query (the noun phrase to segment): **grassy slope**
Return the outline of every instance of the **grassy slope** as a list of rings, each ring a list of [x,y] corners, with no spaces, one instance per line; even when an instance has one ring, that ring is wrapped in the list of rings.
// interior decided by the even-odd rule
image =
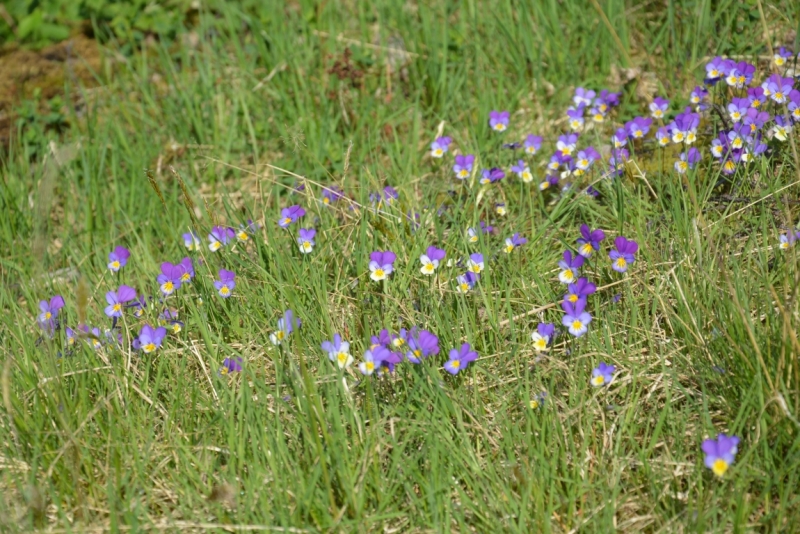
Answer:
[[[763,30],[757,9],[731,2],[631,6],[612,0],[601,3],[614,35],[590,3],[537,2],[526,9],[512,2],[419,5],[396,1],[271,9],[259,19],[228,8],[199,27],[200,47],[158,47],[114,66],[115,76],[84,96],[87,106],[63,145],[81,141],[74,158],[57,171],[17,148],[4,163],[0,218],[3,379],[0,526],[11,530],[72,521],[99,527],[230,523],[305,527],[313,531],[609,531],[718,531],[755,525],[781,531],[798,518],[798,363],[797,251],[777,254],[777,228],[797,220],[797,185],[793,158],[753,170],[737,193],[760,203],[718,204],[709,172],[690,176],[687,189],[671,174],[648,173],[649,187],[632,178],[604,188],[601,201],[573,194],[551,204],[512,177],[479,200],[474,190],[416,233],[395,219],[407,211],[440,204],[454,185],[447,168],[423,155],[441,120],[460,147],[477,152],[486,166],[514,161],[484,123],[490,109],[514,110],[509,138],[535,132],[544,135],[550,150],[573,87],[616,88],[610,70],[629,63],[656,74],[657,90],[681,108],[708,54],[765,54]],[[254,244],[203,257],[197,282],[173,301],[187,325],[152,357],[108,350],[55,359],[56,343],[36,345],[35,302],[57,292],[66,296],[65,323],[102,324],[103,293],[119,284],[104,270],[106,252],[124,243],[134,254],[121,279],[153,292],[159,262],[184,256],[180,236],[191,223],[170,164],[184,177],[203,229],[215,221],[261,220],[266,226]],[[573,243],[582,222],[639,240],[639,259],[622,284],[601,291],[589,301],[596,318],[587,337],[559,345],[549,356],[536,361],[528,336],[540,319],[561,322],[556,309],[507,321],[561,297],[554,270],[562,250]],[[454,380],[440,369],[443,356],[420,367],[405,364],[391,380],[361,382],[349,395],[317,345],[337,331],[346,332],[358,356],[378,328],[423,325],[439,334],[444,352],[467,339],[482,358]],[[428,244],[440,244],[453,259],[471,250],[462,232],[480,219],[496,220],[500,233],[481,242],[479,249],[491,256],[514,230],[531,239],[520,252],[493,260],[476,293],[462,298],[445,281],[459,272],[446,267],[437,285],[419,276],[416,259]],[[369,192],[390,183],[402,193],[388,217],[358,216],[345,209],[322,209],[316,183],[338,183],[363,204]],[[301,259],[290,238],[274,226],[280,206],[303,203],[320,232],[316,252]],[[743,437],[736,465],[719,481],[702,466],[701,440],[723,430]],[[398,270],[382,292],[364,276],[369,251],[386,247],[398,252]],[[305,323],[280,352],[267,339],[285,308],[295,309]],[[328,72],[347,44],[347,37],[361,76],[353,85]],[[234,298],[224,302],[213,294],[212,278],[223,265],[238,272]],[[780,40],[787,22],[798,18],[785,2],[765,6],[766,22]],[[589,372],[602,359],[620,368],[613,386],[599,391],[589,387]],[[643,113],[635,81],[627,85],[619,120]],[[603,262],[605,252],[585,270],[600,286],[621,279]],[[215,376],[223,357],[245,358],[245,373],[232,377]],[[387,57],[385,46],[400,39],[412,57]],[[531,411],[527,401],[543,390],[550,394],[543,410]],[[215,493],[226,483],[234,487],[236,509]],[[505,200],[510,212],[501,221],[490,212],[493,202]],[[269,164],[307,178],[305,193],[289,193],[297,178]],[[143,169],[153,170],[164,204],[149,185]],[[89,290],[88,308],[78,305],[81,287]],[[51,283],[46,274],[65,268]]]

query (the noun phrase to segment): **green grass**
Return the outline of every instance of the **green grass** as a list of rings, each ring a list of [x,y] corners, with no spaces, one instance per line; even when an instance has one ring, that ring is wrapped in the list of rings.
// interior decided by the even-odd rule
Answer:
[[[616,122],[644,113],[645,79],[680,111],[710,55],[765,56],[764,26],[755,2],[581,2],[397,2],[276,3],[259,12],[228,6],[200,15],[197,48],[163,42],[126,58],[112,52],[94,90],[68,86],[70,129],[51,146],[26,140],[5,154],[0,192],[2,403],[0,410],[0,531],[172,530],[286,529],[314,532],[557,532],[790,531],[800,518],[800,364],[797,247],[780,252],[777,235],[800,218],[797,158],[788,143],[736,175],[733,186],[717,187],[718,172],[708,159],[684,180],[642,157],[646,181],[630,170],[623,180],[597,182],[600,200],[573,191],[548,197],[510,175],[498,187],[468,189],[452,179],[448,166],[424,155],[441,121],[460,149],[479,154],[481,166],[508,166],[518,158],[500,144],[533,132],[543,135],[547,154],[564,126],[560,120],[576,85],[624,91]],[[38,300],[64,294],[63,325],[106,325],[104,294],[122,282],[154,294],[159,263],[187,255],[180,238],[196,218],[203,237],[214,223],[237,225],[252,217],[265,225],[249,245],[194,253],[197,281],[170,298],[186,327],[153,355],[81,346],[62,358],[63,333],[42,341],[35,321]],[[550,354],[537,358],[529,338],[540,319],[561,324],[558,306],[527,314],[562,298],[556,264],[584,221],[610,235],[584,272],[603,289],[589,299],[594,320],[586,337],[561,336]],[[439,336],[443,353],[417,367],[404,362],[390,378],[362,380],[355,369],[341,374],[318,347],[338,331],[351,341],[357,361],[379,329],[424,326]],[[492,259],[474,293],[458,295],[451,281],[462,269],[444,265],[435,283],[419,274],[417,257],[433,243],[454,259],[479,250]],[[381,214],[320,205],[321,185],[341,184],[358,204],[369,205],[368,194],[388,184],[400,190],[400,200]],[[704,467],[700,443],[720,431],[742,437],[736,462],[721,480]],[[279,209],[301,203],[308,211],[302,225],[318,228],[317,249],[302,258],[291,236],[276,226]],[[636,262],[625,277],[610,270],[606,252],[616,234],[634,238],[642,245]],[[791,2],[763,2],[764,20],[777,45],[800,17]],[[378,248],[398,253],[397,270],[383,286],[368,280],[367,255]],[[481,357],[455,378],[442,371],[446,353],[468,340]],[[304,324],[279,351],[267,339],[285,308],[294,309]],[[233,298],[222,301],[211,284],[222,266],[238,273]],[[117,280],[105,268],[107,253],[121,243],[133,253]],[[619,367],[609,388],[591,388],[590,372],[601,360]],[[492,109],[512,110],[511,130],[500,138],[484,122]],[[480,220],[493,221],[499,233],[470,246],[463,232]],[[359,77],[341,80],[330,70],[348,45]],[[521,250],[493,257],[514,231],[531,240]],[[246,361],[242,374],[218,376],[223,358],[240,356]],[[629,64],[645,73],[622,86],[611,72]],[[128,314],[122,324],[126,345],[143,322]],[[403,214],[424,209],[421,229],[413,231]],[[549,395],[542,409],[531,410],[528,402],[542,391]],[[501,219],[491,208],[504,200],[510,213]],[[149,309],[145,319],[154,324],[159,310]],[[186,184],[188,204],[172,166]],[[402,41],[407,56],[390,51]]]

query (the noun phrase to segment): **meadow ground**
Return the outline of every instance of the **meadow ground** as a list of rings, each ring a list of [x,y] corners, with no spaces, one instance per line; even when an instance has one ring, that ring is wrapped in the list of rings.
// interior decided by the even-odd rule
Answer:
[[[790,1],[581,2],[283,2],[262,10],[225,4],[203,11],[177,42],[149,41],[141,52],[123,55],[109,42],[94,87],[66,86],[65,127],[56,135],[33,115],[3,156],[0,195],[0,349],[2,356],[0,427],[0,531],[14,531],[535,532],[792,532],[800,522],[799,248],[790,240],[800,216],[797,132],[776,136],[776,116],[789,113],[788,102],[764,99],[769,118],[744,136],[753,161],[734,161],[730,175],[710,151],[718,132],[737,131],[727,105],[747,92],[719,81],[702,101],[695,145],[703,158],[682,175],[673,166],[688,144],[657,145],[655,133],[682,113],[716,55],[755,65],[752,88],[796,64],[773,62],[782,45],[797,52],[800,7]],[[606,234],[579,272],[599,287],[581,300],[594,318],[579,338],[562,325],[562,253],[576,252],[582,223]],[[403,360],[391,373],[361,374],[365,351],[388,357],[369,340],[384,328],[395,337],[416,325],[436,335],[440,351],[415,364]],[[587,114],[572,160],[560,162],[564,176],[540,190],[559,136],[574,129],[565,113],[579,87],[620,93],[599,123]],[[635,117],[647,117],[655,96],[670,100],[643,140],[631,134],[619,173],[608,176],[613,133]],[[162,262],[175,262],[191,258],[194,278],[160,300]],[[739,437],[738,453],[710,470],[701,445],[721,433]],[[126,284],[148,299],[143,307],[124,307],[116,321],[106,316],[106,294]],[[350,343],[353,365],[341,370],[320,346],[339,332]],[[635,259],[622,274],[608,256],[618,235],[638,242]],[[371,280],[370,252],[393,250],[395,270],[381,283]],[[40,328],[38,302],[63,295],[57,329]],[[241,229],[245,235],[212,252],[207,237],[214,227]],[[449,352],[468,342],[479,358],[452,375]],[[484,269],[469,292],[458,291],[472,254],[482,254]],[[431,277],[421,272],[420,256],[432,245],[447,253]],[[477,156],[471,176],[462,182],[453,175],[454,154]],[[541,323],[554,323],[558,331],[539,352],[531,337]],[[112,273],[107,255],[119,245],[131,250],[126,266]],[[315,228],[315,247],[306,255],[298,248],[299,229]],[[531,133],[544,138],[537,155],[512,146]],[[508,126],[501,134],[488,124],[491,111],[510,110]],[[220,268],[236,273],[228,298],[218,295]],[[140,333],[144,324],[170,328],[162,344]],[[443,158],[433,158],[430,143],[442,135],[453,138]],[[600,156],[581,174],[579,152],[592,145]],[[481,168],[503,168],[505,179],[481,185]],[[290,333],[277,322],[289,308],[303,324]],[[615,366],[610,385],[592,377],[600,362]],[[283,229],[281,210],[297,205],[306,212]],[[384,343],[403,354],[419,339],[406,331],[406,342]],[[521,159],[531,169],[530,184],[509,169]],[[201,247],[187,252],[182,235],[194,229]],[[504,241],[517,232],[528,241],[508,253]]]

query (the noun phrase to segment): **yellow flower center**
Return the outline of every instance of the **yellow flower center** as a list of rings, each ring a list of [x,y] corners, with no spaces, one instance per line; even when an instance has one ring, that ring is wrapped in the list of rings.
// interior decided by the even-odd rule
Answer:
[[[173,283],[170,281],[166,281],[162,286],[162,290],[167,293],[169,293],[173,291],[174,287]]]
[[[529,403],[531,409],[538,409],[540,405],[540,402],[537,400],[535,399],[530,401],[530,405]]]
[[[615,261],[616,265],[620,268],[624,268],[625,266],[626,268],[627,262],[624,257],[620,257]]]
[[[115,270],[118,270],[120,267],[120,262],[115,260],[111,264],[111,268]]]
[[[563,271],[563,276],[567,281],[571,281],[574,279],[574,275],[572,270],[570,269],[566,269],[568,270]]]
[[[494,127],[496,131],[504,131],[506,128],[505,124],[501,123],[497,123]]]
[[[578,295],[573,293],[568,296],[568,300],[573,303],[577,302],[579,299]]]
[[[423,266],[423,268],[426,273],[430,273],[434,272],[435,267],[434,266],[432,263],[428,263]]]
[[[280,330],[278,331],[277,331],[275,335],[276,337],[279,341],[284,339],[285,335],[284,331]]]
[[[461,364],[460,360],[452,360],[451,366],[455,369],[456,369],[460,368],[460,364]]]
[[[379,268],[375,270],[374,273],[377,278],[381,278],[385,277],[385,272],[383,269]]]
[[[226,367],[222,367],[220,370],[220,374],[224,376],[225,375],[229,374],[229,369]]]
[[[461,178],[465,178],[468,176],[468,172],[464,169],[463,169],[458,172],[458,177]]]
[[[581,251],[582,255],[587,256],[591,255],[593,251],[593,247],[591,243],[586,243],[581,247]]]
[[[116,312],[120,312],[121,310],[121,304],[117,303],[113,305],[113,311]]]
[[[470,236],[469,241],[472,243],[474,243],[478,241],[478,236],[476,235],[472,235],[474,236]]]
[[[443,152],[441,148],[438,148],[433,151],[433,155],[436,157],[441,157],[443,154]]]
[[[579,320],[574,320],[572,323],[572,328],[576,330],[580,330],[583,326],[583,323]]]
[[[51,319],[52,315],[50,311],[44,313],[44,315],[45,319],[47,320]]]
[[[415,357],[419,359],[421,356],[421,351],[419,350],[414,350],[413,353]]]
[[[209,247],[211,251],[216,251],[221,247],[221,243],[219,241],[215,241],[211,243]]]
[[[337,361],[338,361],[340,365],[344,365],[348,358],[348,353],[343,352],[339,352],[337,355]]]
[[[465,293],[469,290],[469,284],[465,282],[464,282],[462,283],[461,283],[459,287],[460,287],[461,291]]]
[[[310,242],[308,241],[303,241],[302,245],[301,246],[304,251],[308,252],[312,250],[312,246]]]
[[[180,324],[176,322],[172,325],[172,329],[174,333],[179,333],[181,330],[182,329]]]
[[[545,350],[547,345],[547,341],[543,338],[540,338],[536,340],[534,344],[534,348],[539,351],[541,351]]]
[[[375,366],[373,361],[366,361],[365,364],[366,369],[371,372],[373,371]]]
[[[776,100],[782,100],[783,98],[783,93],[779,91],[780,92],[776,92],[775,95],[774,94]]]
[[[505,249],[507,253],[511,253],[514,249],[515,248],[513,244],[508,244],[510,245],[506,245],[506,249]]]
[[[191,276],[189,273],[184,273],[181,277],[181,281],[183,282],[187,282],[190,280]]]
[[[473,264],[470,270],[475,273],[479,273],[481,272],[481,268],[479,264]]]
[[[284,225],[287,225],[291,223],[292,221],[293,220],[289,217],[285,217],[283,220]]]
[[[240,231],[237,235],[238,239],[241,241],[245,241],[249,239],[249,237],[245,231]]]
[[[605,380],[603,375],[599,375],[592,378],[592,384],[596,386],[599,386],[604,384]]]
[[[729,465],[724,459],[718,459],[713,462],[712,469],[713,473],[719,477],[723,476],[728,469]]]
[[[229,295],[230,293],[228,286],[222,286],[219,291],[220,295],[225,296]]]
[[[148,343],[142,347],[145,353],[149,353],[155,350],[157,348],[156,347],[154,343]]]

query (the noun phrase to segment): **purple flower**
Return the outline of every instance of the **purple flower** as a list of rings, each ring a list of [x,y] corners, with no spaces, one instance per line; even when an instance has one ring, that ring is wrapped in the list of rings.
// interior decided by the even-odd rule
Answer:
[[[559,275],[559,280],[565,284],[569,284],[579,277],[579,270],[584,262],[584,257],[580,255],[576,255],[573,257],[572,251],[566,250],[563,255],[563,260],[558,263],[559,267],[562,269]]]
[[[64,298],[60,295],[55,295],[49,301],[43,300],[39,302],[40,313],[38,317],[38,322],[41,328],[50,335],[52,336],[57,326],[58,311],[65,306]]]
[[[467,233],[468,239],[470,243],[478,242],[479,238],[479,233],[473,228],[468,228]],[[482,221],[480,221],[480,233],[484,234],[488,234],[493,231],[493,227],[489,225]]]
[[[625,128],[632,139],[641,139],[645,137],[649,130],[653,120],[652,118],[637,117],[626,123]]]
[[[240,224],[239,229],[236,233],[236,237],[239,242],[248,242],[250,239],[250,235],[254,235],[261,227],[260,223],[254,222],[250,219],[248,219],[246,224]]]
[[[562,318],[562,324],[567,327],[570,333],[576,337],[580,337],[588,331],[588,326],[592,319],[591,315],[585,311],[586,299],[580,299],[573,303],[568,300],[563,300],[561,304],[566,314]]]
[[[595,250],[599,250],[601,241],[605,238],[605,234],[602,229],[591,230],[587,224],[581,224],[580,231],[582,237],[577,239],[578,246],[578,254],[586,258],[590,258],[592,254]]]
[[[467,271],[465,274],[457,276],[456,280],[457,284],[457,291],[461,293],[467,293],[472,290],[479,279],[479,275],[471,271]]]
[[[794,245],[796,241],[800,240],[800,231],[796,232],[790,229],[787,234],[781,234],[779,237],[779,249],[785,250]]]
[[[704,462],[706,467],[710,468],[715,475],[719,477],[723,476],[733,462],[738,451],[739,438],[735,436],[727,436],[723,433],[720,433],[716,440],[710,439],[703,440],[702,449],[705,454]]]
[[[444,153],[448,152],[448,148],[452,141],[451,137],[445,136],[436,139],[431,144],[431,156],[435,158],[439,158],[443,157]]]
[[[117,246],[109,255],[109,259],[108,268],[113,272],[117,272],[126,265],[127,261],[130,256],[130,251],[126,248],[121,246]]]
[[[510,115],[508,111],[491,111],[489,115],[489,125],[492,130],[499,132],[503,132],[508,128]]]
[[[528,242],[527,238],[521,237],[519,233],[514,233],[511,238],[506,238],[505,243],[505,253],[511,253],[516,248],[521,246]]]
[[[476,360],[478,356],[477,352],[471,350],[471,347],[469,343],[464,343],[460,349],[452,349],[449,353],[449,361],[444,365],[444,369],[453,375],[455,375],[463,369],[466,369],[469,363]]]
[[[609,385],[613,378],[613,375],[616,369],[615,365],[608,365],[604,362],[600,362],[599,366],[592,370],[592,375],[591,384],[596,387]]]
[[[407,349],[406,356],[409,361],[416,364],[421,363],[422,359],[432,355],[437,355],[440,350],[438,337],[426,330],[419,330],[413,329],[407,340]]]
[[[668,127],[672,135],[672,141],[677,144],[679,143],[692,144],[696,139],[696,132],[700,122],[700,115],[689,111],[676,116],[674,121]]]
[[[161,291],[166,297],[170,295],[181,286],[183,276],[185,272],[184,266],[180,264],[174,265],[169,262],[163,262],[161,265],[161,274],[156,278]]]
[[[225,269],[220,269],[218,273],[219,275],[219,280],[215,280],[214,283],[215,288],[220,296],[224,298],[230,297],[235,286],[235,273]]]
[[[91,329],[86,325],[78,325],[77,329],[85,335],[87,344],[96,351],[102,347],[102,342],[100,339],[100,331],[98,327],[95,327]],[[134,341],[134,347],[137,351],[140,347],[138,345],[138,339]]]
[[[577,87],[573,96],[573,103],[577,106],[587,106],[591,104],[596,95],[595,91],[586,89],[582,87]]]
[[[136,299],[136,291],[132,288],[126,285],[121,285],[116,292],[110,291],[106,293],[106,298],[108,305],[105,309],[105,314],[109,317],[121,317],[123,305],[128,302]]]
[[[576,108],[571,108],[567,110],[567,116],[570,128],[574,131],[579,131],[583,128],[584,124],[584,108],[580,106]]]
[[[223,376],[233,373],[242,371],[243,361],[241,357],[236,357],[234,358],[225,358],[219,370],[219,374]]]
[[[182,239],[183,237],[185,247],[190,251],[195,250],[199,250],[201,243],[199,238],[194,231],[189,231],[191,232],[182,234]]]
[[[310,253],[315,245],[314,238],[316,234],[316,230],[312,228],[305,229],[301,228],[298,233],[297,241],[301,253],[306,254]]]
[[[763,111],[759,112],[756,108],[749,108],[746,113],[742,121],[742,125],[749,128],[751,135],[764,127],[763,126],[772,118],[769,113]]]
[[[618,272],[623,273],[627,271],[628,265],[633,263],[635,260],[635,255],[638,250],[638,243],[633,240],[627,240],[624,236],[620,236],[615,239],[615,248],[609,252],[609,256],[612,261],[612,269]]]
[[[778,51],[774,53],[773,59],[775,66],[781,67],[785,65],[787,61],[791,59],[793,55],[792,51],[787,49],[784,47],[780,47]]]
[[[480,184],[487,184],[496,182],[501,180],[505,177],[505,173],[502,169],[494,167],[490,169],[484,169],[482,172],[482,176],[480,180]]]
[[[453,167],[453,171],[458,179],[463,180],[469,177],[473,169],[473,165],[475,160],[475,156],[471,154],[466,155],[459,155],[455,156],[455,163]]]
[[[209,248],[213,253],[229,243],[229,241],[235,237],[235,233],[233,228],[220,226],[214,226],[211,232],[208,236],[209,244]]]
[[[146,353],[150,353],[161,347],[162,342],[166,335],[166,330],[164,327],[152,328],[149,324],[145,324],[141,329],[138,337],[134,345],[142,350]]]
[[[294,317],[293,310],[289,309],[284,312],[284,314],[277,322],[277,330],[269,336],[273,345],[279,345],[293,332],[295,328],[299,329],[302,323],[301,323],[300,319]]]
[[[469,271],[478,274],[483,271],[485,267],[483,255],[480,253],[472,253],[467,262],[467,267]]]
[[[590,295],[596,293],[596,285],[590,282],[585,278],[580,278],[574,283],[568,285],[568,291],[564,296],[564,300],[565,300],[575,304],[578,300],[585,299]]]
[[[335,203],[343,197],[343,190],[339,186],[334,184],[328,187],[323,187],[322,194],[322,203],[326,205],[330,205]]]
[[[728,113],[731,119],[734,123],[741,121],[748,109],[750,109],[750,101],[745,98],[733,98],[731,103],[727,107]]]
[[[369,270],[371,271],[370,278],[375,281],[380,281],[386,279],[393,271],[393,264],[396,258],[396,254],[391,251],[375,251],[370,254]]]
[[[529,134],[524,142],[524,146],[525,152],[531,155],[535,154],[540,150],[543,139],[542,137],[533,134]]]
[[[598,107],[605,113],[609,107],[615,107],[619,106],[620,93],[610,92],[604,89],[598,94],[594,101],[594,105]]]
[[[651,116],[655,119],[663,119],[668,110],[669,106],[669,101],[660,97],[655,97],[652,103],[649,104],[649,109],[651,112]]]
[[[541,323],[537,326],[537,330],[530,335],[533,342],[534,348],[537,352],[541,352],[547,349],[548,346],[554,337],[555,333],[555,325],[552,323]]]
[[[629,152],[624,148],[613,150],[610,158],[609,159],[609,165],[610,175],[623,176],[625,169],[625,165],[629,158]]]
[[[614,148],[620,148],[624,147],[627,143],[628,139],[628,133],[627,129],[623,127],[616,130],[616,132],[612,136],[612,141]]]
[[[517,165],[512,166],[510,170],[515,173],[516,173],[519,178],[521,178],[524,183],[529,183],[533,180],[533,176],[528,165],[522,160],[518,160]]]
[[[601,158],[600,154],[592,147],[590,146],[580,151],[576,155],[574,161],[575,170],[573,170],[573,175],[580,176],[590,169],[593,163]]]
[[[431,246],[427,248],[425,254],[420,255],[420,261],[422,265],[421,272],[428,275],[433,274],[438,267],[441,260],[445,258],[446,254],[444,250]]]
[[[792,90],[788,97],[790,101],[787,107],[788,112],[791,114],[792,119],[796,122],[800,122],[800,91],[796,90]]]
[[[700,151],[696,147],[691,147],[688,151],[680,154],[680,159],[675,162],[674,169],[680,174],[685,174],[689,169],[693,169],[695,166],[702,158]]]
[[[746,99],[750,107],[754,109],[759,109],[765,102],[766,96],[765,96],[763,88],[759,87],[752,87],[747,90],[747,95]]]
[[[343,340],[339,333],[333,335],[333,341],[324,341],[321,345],[322,350],[326,352],[330,360],[337,363],[338,367],[342,369],[349,367],[353,363],[353,358],[349,351],[350,347],[349,342]]]
[[[184,323],[178,320],[178,312],[174,309],[166,308],[159,316],[159,324],[166,327],[169,326],[172,331],[176,334],[180,332],[184,326]]]
[[[184,257],[181,261],[179,265],[183,272],[180,279],[182,284],[185,283],[191,283],[191,282],[195,275],[192,259],[188,257]]]
[[[728,61],[718,56],[705,65],[706,75],[706,82],[715,82],[727,74],[729,69],[728,65]]]
[[[740,89],[747,85],[751,82],[756,69],[755,66],[745,62],[740,62],[736,63],[731,60],[728,60],[728,72],[725,80],[728,85],[735,88]]]
[[[560,152],[561,156],[570,156],[576,148],[579,134],[575,133],[567,134],[559,136],[556,146],[558,152]]]
[[[371,349],[366,350],[363,357],[364,361],[359,364],[359,369],[363,375],[371,375],[382,366],[385,360],[390,357],[389,351],[384,346],[379,345],[369,348]]]
[[[306,214],[305,209],[298,205],[294,205],[289,207],[281,209],[281,216],[278,225],[282,228],[286,228],[293,223]]]
[[[768,97],[777,103],[782,104],[786,103],[789,95],[793,88],[794,79],[790,77],[784,78],[777,73],[770,76],[767,80],[762,83],[761,87],[764,91],[764,95]]]

